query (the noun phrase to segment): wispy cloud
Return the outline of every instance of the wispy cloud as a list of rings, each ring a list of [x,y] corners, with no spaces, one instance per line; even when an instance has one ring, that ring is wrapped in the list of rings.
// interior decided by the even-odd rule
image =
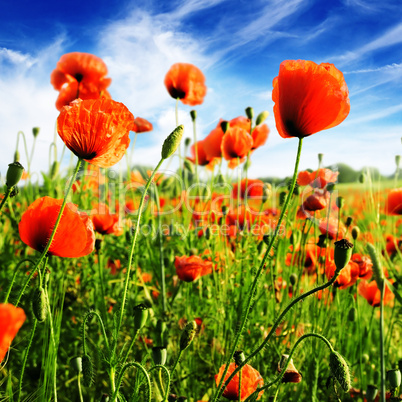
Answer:
[[[5,63],[9,63],[13,65],[13,68],[17,67],[28,68],[32,67],[32,65],[36,63],[37,60],[29,54],[24,54],[18,51],[14,51],[14,50],[2,47],[4,48],[0,48],[0,62],[1,64]]]

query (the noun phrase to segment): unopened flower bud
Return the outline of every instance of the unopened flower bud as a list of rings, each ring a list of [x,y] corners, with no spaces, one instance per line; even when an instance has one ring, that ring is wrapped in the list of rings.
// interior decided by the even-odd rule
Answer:
[[[269,244],[271,240],[271,236],[269,235],[264,235],[263,238],[263,240],[266,245],[270,245]]]
[[[79,356],[75,356],[77,357],[73,357],[70,361],[70,365],[77,374],[82,372],[82,358]]]
[[[245,110],[246,115],[248,118],[248,119],[252,120],[254,116],[254,111],[252,107],[247,107]]]
[[[271,195],[271,191],[272,187],[269,183],[264,183],[263,187],[262,202],[264,203],[269,199]]]
[[[374,401],[376,398],[378,393],[378,389],[375,385],[371,385],[371,384],[367,386],[366,394],[366,398],[368,402]]]
[[[359,181],[360,183],[364,183],[366,180],[366,175],[363,173],[361,173],[359,177]]]
[[[91,386],[93,379],[93,365],[89,356],[90,355],[84,355],[82,358],[82,371],[83,385],[87,387]]]
[[[183,125],[179,125],[165,140],[163,144],[162,149],[161,155],[163,159],[166,159],[170,157],[176,150],[179,146],[183,135],[184,130],[184,126]]]
[[[387,373],[387,379],[392,389],[398,388],[401,384],[401,373],[399,369],[395,369],[391,370],[388,370]]]
[[[341,386],[344,392],[348,392],[350,390],[351,386],[350,372],[349,367],[347,363],[343,357],[338,352],[334,351],[330,353],[330,369],[332,374],[336,379]]]
[[[290,238],[290,242],[291,244],[294,248],[294,250],[300,245],[302,234],[300,230],[296,229],[294,230],[293,230],[291,235]]]
[[[8,188],[14,187],[20,180],[22,176],[24,169],[24,167],[18,162],[14,162],[8,165],[9,166],[6,175],[6,184]]]
[[[226,133],[230,126],[230,123],[227,121],[222,121],[220,124],[221,130],[222,128],[223,133]]]
[[[281,193],[280,191],[279,198],[279,205],[282,206],[285,202],[287,196],[287,192],[283,191]]]
[[[353,227],[351,232],[352,236],[352,237],[355,241],[359,236],[360,234],[360,230],[359,227],[355,226],[356,227]]]
[[[372,266],[373,276],[376,282],[379,289],[381,290],[383,285],[384,279],[384,274],[380,260],[380,258],[375,247],[372,244],[368,243],[367,245],[367,249],[373,264]]]
[[[327,236],[325,234],[321,234],[320,236],[319,234],[319,239],[317,243],[317,246],[321,248],[326,248],[327,246]]]
[[[245,361],[245,356],[243,351],[239,350],[234,352],[234,360],[236,365],[239,365]]]
[[[39,134],[40,128],[38,127],[34,127],[33,129],[32,127],[32,132],[34,137],[36,138]]]
[[[352,255],[353,245],[352,243],[345,239],[344,239],[337,241],[334,243],[335,247],[334,254],[334,260],[336,267],[336,272],[340,272],[344,267],[346,267],[349,262]]]
[[[192,121],[195,121],[197,117],[197,112],[196,110],[192,110],[191,109],[190,114]]]
[[[152,350],[152,354],[153,360],[155,365],[164,365],[166,364],[167,356],[167,348],[163,346],[159,347],[153,347]]]
[[[335,183],[328,183],[326,187],[326,189],[330,194],[334,192],[335,191],[335,187],[336,187]]]
[[[349,216],[348,218],[347,216],[346,222],[345,224],[347,228],[350,227],[351,223],[352,225],[353,219],[353,218]]]
[[[136,331],[141,329],[145,325],[148,318],[148,307],[144,304],[140,304],[134,307],[134,328]]]
[[[32,302],[32,309],[36,319],[40,322],[42,322],[46,320],[47,312],[47,308],[46,297],[44,289],[41,287],[34,289],[34,292]]]
[[[224,184],[226,183],[226,179],[225,179],[224,175],[221,174],[223,173],[219,173],[216,178],[215,181],[218,184]]]
[[[227,206],[223,205],[221,208],[221,209],[223,216],[227,216],[226,215],[228,211],[228,210]]]
[[[187,323],[181,335],[180,342],[180,350],[183,351],[192,343],[197,331],[197,325],[195,321],[194,320]]]
[[[211,231],[210,227],[207,227],[205,231],[205,236],[206,240],[209,240],[211,237]]]
[[[187,137],[186,137],[184,141],[185,147],[188,147],[191,143],[191,138]]]
[[[336,200],[336,206],[340,209],[342,209],[345,203],[345,202],[344,198],[340,196],[341,197],[337,197]]]
[[[269,113],[268,111],[264,111],[262,112],[257,116],[256,120],[256,124],[257,126],[261,124],[266,120],[269,115]]]
[[[397,169],[399,169],[400,161],[401,157],[400,155],[396,155],[395,157],[395,161]]]
[[[297,284],[298,277],[296,273],[292,273],[289,278],[290,282],[292,286],[295,286],[296,282]]]
[[[185,159],[183,165],[184,163],[184,168],[190,172],[190,173],[194,174],[195,170],[194,165],[195,164],[190,161],[191,160]]]

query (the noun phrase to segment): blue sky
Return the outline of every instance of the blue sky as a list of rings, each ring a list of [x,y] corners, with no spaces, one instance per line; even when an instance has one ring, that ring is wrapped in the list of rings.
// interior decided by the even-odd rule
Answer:
[[[276,132],[271,100],[272,80],[278,73],[280,63],[287,59],[302,59],[332,63],[343,72],[350,92],[351,113],[340,126],[308,137],[304,142],[300,169],[317,167],[317,153],[323,153],[325,165],[344,162],[357,169],[368,165],[378,167],[385,174],[393,174],[395,154],[401,154],[402,118],[402,12],[399,1],[357,0],[334,1],[284,0],[264,1],[228,0],[146,1],[60,1],[17,1],[2,2],[0,10],[0,169],[4,176],[7,163],[12,162],[17,131],[22,130],[27,134],[28,149],[32,141],[31,128],[38,125],[41,129],[31,170],[38,171],[47,169],[49,146],[53,139],[55,123],[58,113],[54,106],[58,94],[50,84],[50,74],[62,54],[74,51],[93,53],[102,58],[107,64],[112,81],[110,92],[115,100],[123,102],[135,115],[151,120],[155,131],[138,137],[133,163],[155,165],[159,159],[161,143],[174,127],[174,100],[170,98],[163,84],[164,75],[175,62],[188,62],[196,65],[205,73],[208,90],[204,103],[196,108],[198,112],[198,136],[202,139],[215,127],[220,118],[229,119],[242,115],[247,106],[254,107],[256,114],[265,109],[271,113],[267,121],[271,131],[267,144],[252,155],[251,176],[284,176],[292,173],[297,143],[297,139],[282,139]],[[180,104],[180,121],[185,124],[187,137],[193,134],[188,112],[193,108]],[[63,143],[58,140],[58,151],[60,156]]]

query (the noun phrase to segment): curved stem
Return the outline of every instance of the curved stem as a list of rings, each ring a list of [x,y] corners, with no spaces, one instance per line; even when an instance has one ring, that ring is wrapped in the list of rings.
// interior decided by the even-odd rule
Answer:
[[[9,287],[3,303],[7,303],[14,283],[15,281],[16,276],[20,267],[23,263],[28,262],[29,262],[32,264],[34,264],[34,260],[33,262],[32,260],[27,258],[20,261],[15,268],[14,271],[13,277]]]
[[[183,350],[180,350],[179,354],[171,370],[170,375],[172,378],[173,376],[173,375],[176,369],[177,365],[178,364],[183,353]]]
[[[102,319],[100,315],[97,311],[88,311],[84,317],[82,327],[83,348],[83,352],[85,356],[87,354],[86,343],[86,337],[85,326],[88,319],[94,315],[96,316],[100,324],[103,335],[105,340],[107,350],[109,353],[109,344],[104,325]]]
[[[6,193],[5,194],[1,202],[0,207],[0,212],[1,210],[5,204],[11,194],[12,191],[14,187],[7,187]]]
[[[116,329],[116,336],[119,332],[123,318],[125,305],[127,294],[130,275],[131,268],[132,264],[134,250],[139,231],[142,212],[143,208],[144,200],[150,185],[157,171],[165,159],[161,159],[148,180],[141,198],[139,208],[137,220],[134,235],[132,241],[128,260],[128,264],[126,276],[125,280],[123,297],[122,302],[120,313]],[[115,348],[117,346],[117,342],[116,344]]]
[[[163,402],[167,401],[168,396],[170,391],[170,382],[171,376],[168,369],[163,365],[155,365],[147,372],[150,373],[151,373],[152,370],[157,369],[161,369],[164,371],[167,378],[167,381],[165,394],[162,401]]]
[[[58,216],[51,234],[47,244],[30,275],[27,280],[22,290],[19,295],[15,306],[17,307],[25,290],[34,274],[46,256],[49,250],[55,235],[67,202],[67,198],[71,190],[73,184],[77,175],[78,171],[82,161],[82,159],[78,159],[72,178],[69,184],[62,203]]]
[[[249,291],[247,304],[243,316],[242,322],[239,331],[238,331],[232,348],[229,356],[227,360],[225,369],[222,376],[215,396],[212,401],[216,402],[222,394],[224,389],[222,386],[223,382],[229,367],[230,362],[236,349],[248,318],[254,296],[259,278],[272,249],[280,230],[282,222],[286,214],[289,203],[293,193],[297,177],[298,166],[299,164],[302,146],[302,137],[299,141],[293,177],[291,187],[284,204],[278,222],[271,240],[265,253]]]

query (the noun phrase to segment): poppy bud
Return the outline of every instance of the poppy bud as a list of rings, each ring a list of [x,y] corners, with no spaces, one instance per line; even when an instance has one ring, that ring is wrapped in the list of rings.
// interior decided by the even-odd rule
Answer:
[[[18,162],[20,159],[20,154],[18,150],[16,150],[14,154],[14,162]]]
[[[82,358],[79,356],[75,356],[77,357],[73,357],[70,361],[70,365],[77,374],[78,374],[82,372]]]
[[[336,200],[336,204],[339,209],[343,208],[343,207],[345,203],[345,202],[344,198],[340,196],[341,197],[337,197]]]
[[[269,115],[269,113],[268,111],[264,111],[262,112],[257,116],[256,121],[256,126],[260,125],[262,123],[266,120]]]
[[[353,220],[353,218],[349,216],[348,218],[347,216],[346,222],[345,224],[347,228],[350,227],[351,224]]]
[[[368,354],[367,353],[363,353],[362,356],[362,362],[365,364],[369,362],[370,358]]]
[[[264,203],[270,198],[271,192],[271,188],[272,188],[270,184],[268,183],[264,183],[263,190],[262,198],[262,202]]]
[[[245,110],[246,115],[248,118],[248,119],[252,120],[254,116],[254,111],[252,107],[247,107]]]
[[[145,325],[148,318],[148,307],[144,304],[140,304],[134,307],[134,328],[136,331],[141,329]]]
[[[179,125],[165,140],[162,147],[161,155],[163,159],[166,159],[170,157],[175,152],[179,145],[183,135],[184,130],[184,126],[183,125]]]
[[[44,290],[42,287],[38,287],[40,288],[35,289],[32,301],[32,309],[36,319],[40,322],[41,322],[45,321],[47,314],[47,309],[46,298]]]
[[[319,165],[321,165],[323,158],[324,154],[322,153],[318,153],[318,159]]]
[[[359,181],[360,183],[364,183],[366,181],[366,177],[364,173],[361,173],[359,177]]]
[[[209,240],[211,236],[211,232],[210,227],[207,227],[205,232],[205,236],[206,240]]]
[[[226,182],[225,177],[220,173],[219,173],[215,181],[218,184],[225,184]]]
[[[335,183],[328,183],[326,187],[326,189],[331,195],[335,189],[336,185],[335,187]]]
[[[372,266],[373,276],[376,282],[379,289],[381,290],[383,285],[384,279],[384,273],[381,265],[379,256],[376,249],[372,244],[368,243],[367,245],[367,249],[373,264]]]
[[[191,174],[195,174],[193,173],[195,172],[194,165],[190,160],[186,159],[184,161],[184,168],[190,172]]]
[[[397,169],[399,169],[400,161],[401,157],[400,155],[396,155],[395,157],[395,161]]]
[[[230,123],[227,121],[222,121],[220,124],[220,126],[224,134],[226,133],[230,126]]]
[[[245,356],[243,351],[239,350],[234,352],[234,359],[237,366],[238,364],[238,366],[245,361]]]
[[[359,227],[355,226],[354,228],[353,226],[351,233],[354,240],[355,240],[359,237],[360,233],[360,231]]]
[[[353,248],[353,244],[348,241],[349,240],[343,239],[338,241],[334,242],[335,247],[334,254],[334,261],[336,266],[336,270],[335,274],[337,274],[349,263],[352,253]]]
[[[228,210],[227,206],[223,205],[221,209],[223,216],[226,216]]]
[[[265,243],[263,242],[265,241],[260,241],[257,246],[257,250],[259,254],[261,253]]]
[[[351,387],[351,383],[349,367],[347,363],[343,357],[338,352],[334,351],[330,353],[330,369],[332,374],[336,379],[339,383],[344,391],[345,392],[349,391]]]
[[[301,231],[296,229],[296,230],[293,231],[290,237],[290,240],[291,246],[292,244],[295,250],[299,245],[301,240],[302,235]]]
[[[354,322],[356,320],[357,310],[355,307],[352,307],[349,311],[348,315],[348,319],[350,322]]]
[[[84,386],[88,387],[92,385],[93,379],[93,365],[89,356],[90,355],[84,355],[82,358],[82,366],[83,382]]]
[[[292,273],[289,278],[290,282],[292,286],[295,286],[296,282],[297,284],[298,277],[296,273]]]
[[[191,144],[191,138],[187,137],[186,136],[184,143],[186,148],[187,147]]]
[[[191,110],[190,113],[191,118],[193,122],[196,120],[197,116],[197,111],[195,110]]]
[[[34,127],[32,130],[32,132],[35,139],[39,134],[40,128],[38,127]]]
[[[180,350],[183,351],[191,344],[196,334],[197,326],[196,322],[194,320],[187,323],[181,335],[180,342]]]
[[[51,168],[50,173],[50,178],[53,180],[57,175],[59,171],[59,167],[60,165],[58,161],[54,161]]]
[[[298,371],[295,367],[292,359],[291,358],[287,366],[286,371],[282,378],[282,382],[287,383],[297,383],[301,382],[302,378],[301,374]],[[289,358],[289,355],[285,354],[283,354],[278,364],[278,372],[282,371],[286,363]]]
[[[401,373],[399,369],[395,369],[391,370],[388,370],[387,373],[387,379],[392,389],[398,388],[400,386],[401,382]]]
[[[279,205],[282,206],[285,202],[287,194],[285,191],[281,191],[283,192],[280,192],[279,197]]]
[[[99,253],[100,249],[101,251],[102,239],[98,238],[97,238],[95,241],[94,247],[97,253]]]
[[[22,176],[24,169],[24,168],[20,163],[16,161],[8,165],[9,166],[6,175],[6,186],[9,188],[14,187],[20,180]]]
[[[167,348],[163,346],[159,347],[153,347],[152,350],[152,355],[154,362],[155,365],[164,365],[166,364],[167,356]]]
[[[158,318],[156,326],[156,331],[159,336],[159,344],[164,344],[163,340],[165,332],[166,332],[166,322],[165,322]]]
[[[376,399],[378,393],[378,389],[375,385],[371,385],[371,384],[367,386],[366,394],[366,398],[368,402],[373,401]]]
[[[321,248],[326,248],[327,246],[327,236],[325,234],[321,234],[320,236],[319,234],[319,239],[317,243],[317,246]]]

